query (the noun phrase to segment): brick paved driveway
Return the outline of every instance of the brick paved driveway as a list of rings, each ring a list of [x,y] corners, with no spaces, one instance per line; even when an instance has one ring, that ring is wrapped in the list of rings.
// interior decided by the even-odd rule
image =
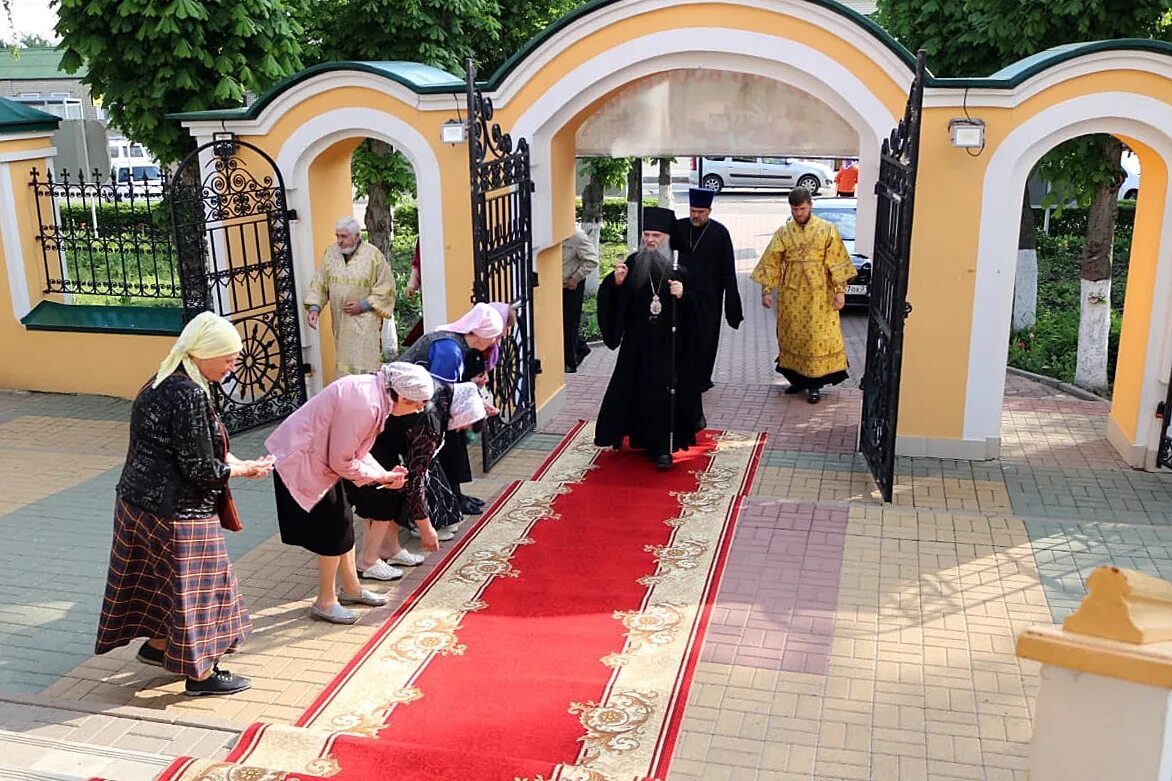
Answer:
[[[1172,578],[1172,476],[1131,471],[1103,440],[1107,406],[1071,398],[1036,383],[1011,378],[1003,420],[1003,459],[990,462],[900,459],[895,503],[882,506],[860,458],[854,452],[861,395],[852,383],[834,390],[816,407],[782,394],[771,368],[773,324],[742,273],[747,319],[739,332],[725,331],[714,388],[704,397],[710,426],[769,432],[769,445],[733,545],[671,779],[1023,779],[1037,669],[1012,656],[1014,634],[1029,623],[1060,620],[1082,597],[1085,578],[1099,563],[1112,562]],[[229,541],[257,634],[231,665],[256,679],[249,693],[210,701],[182,697],[179,681],[133,662],[131,648],[92,659],[90,653],[109,548],[113,487],[125,448],[128,402],[112,399],[3,392],[0,396],[0,567],[0,728],[63,737],[80,734],[61,713],[97,713],[111,723],[91,722],[77,739],[146,750],[179,754],[198,742],[206,752],[252,720],[291,722],[389,614],[394,605],[368,611],[354,628],[305,621],[305,608],[316,586],[311,556],[278,543],[268,484],[241,482],[237,497],[247,529]],[[527,477],[576,420],[594,417],[614,358],[598,348],[567,385],[565,407],[543,431],[531,436],[473,490],[487,499],[508,480]],[[763,216],[738,222],[733,236],[747,269],[773,228]],[[862,316],[846,316],[853,375],[861,373]],[[235,438],[232,448],[245,456],[258,453],[266,430]],[[420,570],[389,589],[394,599],[407,594],[425,573]],[[151,727],[134,732],[118,714]]]

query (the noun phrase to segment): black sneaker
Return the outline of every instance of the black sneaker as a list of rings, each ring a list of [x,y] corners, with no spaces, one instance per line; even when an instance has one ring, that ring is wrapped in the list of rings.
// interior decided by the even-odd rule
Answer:
[[[165,650],[161,650],[154,648],[145,641],[136,654],[136,659],[140,662],[147,665],[159,667],[164,667]]]
[[[202,681],[198,681],[188,678],[185,684],[185,693],[190,696],[225,695],[234,694],[251,688],[251,679],[233,674],[226,670],[221,670],[218,666],[213,669],[212,675]]]

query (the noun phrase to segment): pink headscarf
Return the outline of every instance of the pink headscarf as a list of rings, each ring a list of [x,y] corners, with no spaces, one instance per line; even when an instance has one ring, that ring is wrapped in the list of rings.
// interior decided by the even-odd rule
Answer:
[[[493,339],[499,337],[504,331],[504,322],[498,310],[492,305],[484,303],[476,303],[471,310],[455,322],[439,326],[437,330],[463,334],[470,334],[483,338]]]
[[[490,373],[500,359],[500,349],[499,344],[493,344],[485,353],[486,357],[485,362],[485,370]],[[510,304],[499,302],[493,302],[488,304],[495,309],[501,316],[504,323],[507,327],[511,310]]]

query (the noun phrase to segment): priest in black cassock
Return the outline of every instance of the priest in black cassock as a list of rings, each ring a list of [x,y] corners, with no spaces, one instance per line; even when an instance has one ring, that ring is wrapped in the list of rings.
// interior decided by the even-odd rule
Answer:
[[[737,329],[743,320],[742,304],[737,284],[734,249],[730,234],[725,226],[711,218],[711,206],[716,191],[704,188],[689,188],[690,217],[680,219],[676,225],[677,247],[680,267],[686,269],[696,282],[693,291],[697,296],[701,312],[702,324],[694,358],[697,363],[701,392],[713,388],[712,376],[718,350],[722,315],[730,327]]]
[[[706,426],[695,368],[695,343],[701,331],[700,311],[689,271],[683,269],[673,272],[671,237],[675,229],[675,215],[671,210],[649,206],[643,210],[643,232],[640,250],[632,254],[601,282],[598,295],[598,320],[604,343],[620,352],[600,410],[596,428],[595,445],[620,448],[627,437],[631,448],[645,449],[660,470],[672,467],[672,452],[696,444],[696,433]],[[676,386],[673,424],[670,387]],[[673,342],[672,332],[673,318],[678,328]]]

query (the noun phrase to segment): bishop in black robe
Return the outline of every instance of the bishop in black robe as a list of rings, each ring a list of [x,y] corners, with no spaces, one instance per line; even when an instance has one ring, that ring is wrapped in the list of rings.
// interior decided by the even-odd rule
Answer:
[[[600,409],[596,428],[595,445],[620,448],[626,438],[630,447],[647,451],[661,469],[671,468],[671,453],[695,445],[697,432],[706,427],[694,354],[701,323],[697,297],[690,292],[693,281],[687,270],[671,271],[670,251],[656,260],[656,247],[670,248],[669,237],[674,229],[675,216],[670,210],[651,207],[644,210],[644,248],[625,259],[626,277],[619,285],[614,271],[601,282],[598,295],[598,319],[604,342],[610,348],[620,352]],[[670,292],[672,279],[682,282],[683,294],[677,299]],[[673,369],[676,393],[672,401]],[[678,328],[673,341],[673,319]]]
[[[681,219],[676,224],[676,247],[679,252],[679,265],[696,281],[693,290],[697,296],[702,322],[693,359],[697,362],[701,391],[713,388],[712,376],[718,350],[722,315],[730,327],[737,329],[743,320],[742,304],[737,284],[734,249],[730,234],[724,225],[710,218],[712,200],[716,192],[703,188],[691,188],[689,192],[690,217]]]

